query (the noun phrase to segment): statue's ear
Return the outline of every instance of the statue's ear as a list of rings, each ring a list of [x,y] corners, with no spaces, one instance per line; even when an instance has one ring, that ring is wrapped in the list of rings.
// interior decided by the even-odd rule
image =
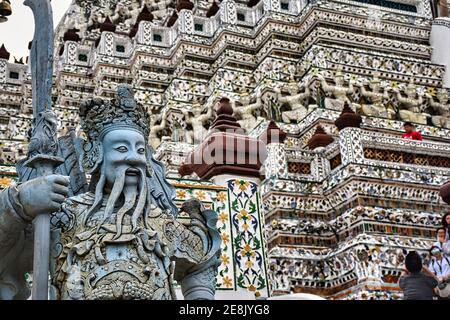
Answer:
[[[85,170],[88,174],[92,174],[96,172],[103,159],[103,147],[101,143],[97,141],[93,142],[86,141],[80,138],[81,151],[80,156],[80,162]]]

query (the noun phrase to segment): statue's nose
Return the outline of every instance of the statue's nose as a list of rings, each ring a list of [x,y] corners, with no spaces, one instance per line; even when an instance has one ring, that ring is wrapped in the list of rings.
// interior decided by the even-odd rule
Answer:
[[[145,163],[137,153],[134,153],[130,155],[126,158],[126,160],[129,164],[136,165],[142,164]]]

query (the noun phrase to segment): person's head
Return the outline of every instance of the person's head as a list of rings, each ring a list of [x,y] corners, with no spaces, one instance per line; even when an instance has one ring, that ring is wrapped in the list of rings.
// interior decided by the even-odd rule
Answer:
[[[421,272],[422,268],[422,260],[419,254],[415,251],[410,251],[407,255],[405,259],[405,266],[409,273],[417,273]]]
[[[442,227],[440,227],[436,230],[437,236],[437,240],[441,242],[445,242],[446,236],[446,228]]]
[[[431,257],[437,259],[437,260],[441,260],[442,258],[442,251],[439,247],[435,246],[432,246],[429,251]]]
[[[405,122],[404,125],[404,129],[406,133],[411,133],[415,131],[415,126],[410,122]]]
[[[446,213],[443,217],[442,221],[442,225],[444,228],[448,228],[450,224],[450,213]]]

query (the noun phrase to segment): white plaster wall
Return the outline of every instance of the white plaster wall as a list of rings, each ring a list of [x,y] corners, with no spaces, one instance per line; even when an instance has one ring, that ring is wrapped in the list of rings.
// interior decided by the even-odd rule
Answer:
[[[443,86],[450,89],[450,18],[438,18],[433,22],[430,39],[430,43],[433,48],[432,58],[432,62],[437,64],[446,65],[446,71],[444,77],[444,82]]]

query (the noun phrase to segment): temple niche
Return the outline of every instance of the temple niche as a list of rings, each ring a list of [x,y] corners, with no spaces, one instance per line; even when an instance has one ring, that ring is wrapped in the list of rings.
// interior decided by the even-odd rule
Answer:
[[[403,268],[404,252],[415,249],[424,257],[435,238],[435,230],[448,206],[439,196],[439,188],[450,179],[450,103],[446,43],[441,43],[437,34],[450,38],[448,18],[428,1],[385,1],[372,5],[359,1],[316,1],[282,0],[253,1],[127,0],[76,1],[71,5],[55,32],[55,64],[52,96],[61,134],[80,134],[79,110],[82,103],[96,98],[113,99],[119,85],[127,84],[133,88],[136,100],[147,109],[150,123],[149,140],[155,158],[166,164],[168,181],[176,188],[176,205],[194,197],[219,214],[218,227],[222,243],[216,298],[258,298],[296,293],[312,293],[330,299],[400,299],[397,282]],[[5,187],[17,181],[14,163],[25,155],[32,115],[31,102],[31,78],[25,60],[13,62],[6,47],[0,47],[0,184]],[[189,165],[189,158],[208,148],[226,152],[226,146],[217,144],[220,139],[259,144],[267,151],[254,165],[235,159],[227,166],[214,162],[201,168]],[[425,139],[421,142],[401,139],[405,121],[414,123]],[[241,154],[248,156],[255,150],[243,148]],[[179,219],[190,219],[181,213]]]

